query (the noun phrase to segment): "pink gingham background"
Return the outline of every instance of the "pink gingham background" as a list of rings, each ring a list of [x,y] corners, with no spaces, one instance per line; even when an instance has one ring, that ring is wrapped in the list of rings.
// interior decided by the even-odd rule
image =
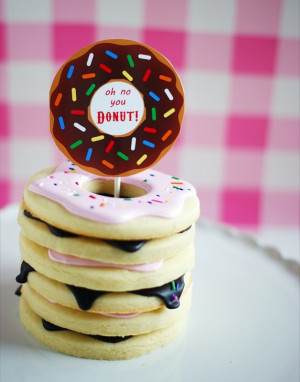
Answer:
[[[58,163],[63,159],[50,135],[49,128],[48,93],[53,78],[60,65],[79,49],[98,40],[110,38],[128,38],[150,45],[169,58],[181,77],[185,89],[186,111],[181,135],[173,148],[155,168],[187,179],[196,186],[201,202],[202,217],[231,224],[243,228],[259,228],[267,226],[299,227],[299,71],[300,65],[299,0],[83,0],[1,0],[0,19],[1,50],[0,55],[1,93],[0,97],[1,133],[1,206],[20,201],[25,182],[36,171]]]

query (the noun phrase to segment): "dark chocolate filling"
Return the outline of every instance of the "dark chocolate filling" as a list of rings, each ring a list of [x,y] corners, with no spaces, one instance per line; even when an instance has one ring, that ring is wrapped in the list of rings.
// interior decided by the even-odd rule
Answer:
[[[121,342],[128,339],[132,337],[133,336],[126,336],[122,337],[118,336],[112,336],[92,335],[88,335],[93,338],[104,342],[115,343]],[[42,323],[45,330],[50,331],[58,331],[69,330],[56,325],[49,322],[43,319],[42,318]],[[85,334],[80,333],[83,335]]]
[[[139,250],[143,247],[144,244],[146,244],[147,240],[131,241],[127,241],[107,240],[104,239],[102,240],[113,246],[124,251],[131,253],[135,252]],[[29,211],[25,209],[24,211],[24,215],[29,218],[36,220],[43,223],[47,225],[51,233],[58,237],[78,237],[78,235],[73,233],[68,232],[64,230],[57,228],[42,220],[32,215]]]
[[[172,282],[163,285],[159,287],[130,291],[133,293],[148,297],[155,296],[161,299],[165,304],[168,309],[177,309],[180,305],[180,298],[183,291],[185,285],[184,280],[184,276],[182,276]],[[102,291],[98,291],[92,290],[85,288],[73,286],[67,284],[68,287],[73,294],[75,298],[80,309],[85,310],[89,310],[92,306],[96,299],[100,296],[110,292]],[[17,282],[22,283],[27,281],[28,272],[35,271],[30,265],[23,261],[21,266],[21,270],[20,274],[16,278]]]

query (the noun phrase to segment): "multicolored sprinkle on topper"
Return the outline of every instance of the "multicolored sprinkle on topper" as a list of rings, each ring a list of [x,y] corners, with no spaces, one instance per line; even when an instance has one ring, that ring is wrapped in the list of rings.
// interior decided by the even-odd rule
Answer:
[[[56,144],[66,157],[83,169],[94,174],[116,177],[130,175],[144,170],[154,165],[170,150],[180,132],[184,108],[184,101],[182,85],[176,72],[167,59],[153,49],[137,42],[128,40],[105,40],[91,45],[74,54],[61,68],[55,77],[50,92],[50,129]]]

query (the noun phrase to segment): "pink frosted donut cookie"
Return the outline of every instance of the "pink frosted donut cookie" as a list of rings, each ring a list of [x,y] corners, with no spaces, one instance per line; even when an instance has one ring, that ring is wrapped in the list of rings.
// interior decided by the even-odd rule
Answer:
[[[166,154],[174,143],[180,131],[183,114],[183,91],[180,80],[171,64],[160,54],[153,49],[140,43],[128,40],[117,39],[98,42],[87,47],[74,54],[62,67],[55,77],[50,91],[51,129],[54,140],[64,155],[85,170],[99,175],[116,176],[127,176],[141,171],[152,166]]]
[[[29,211],[43,220],[59,228],[86,236],[121,240],[146,239],[167,236],[184,230],[193,224],[199,216],[199,202],[194,188],[191,184],[176,177],[167,175],[151,169],[126,177],[121,185],[121,198],[112,198],[113,182],[112,178],[102,177],[86,172],[67,160],[55,169],[47,169],[37,174],[28,182],[24,194],[24,200],[26,207]]]

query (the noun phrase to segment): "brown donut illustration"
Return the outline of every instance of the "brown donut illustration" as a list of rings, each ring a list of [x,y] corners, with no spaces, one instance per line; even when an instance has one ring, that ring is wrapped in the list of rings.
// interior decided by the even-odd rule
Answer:
[[[184,101],[182,85],[176,72],[167,59],[152,48],[134,41],[113,39],[102,41],[88,46],[74,54],[60,69],[55,77],[50,90],[50,129],[56,144],[66,157],[83,169],[94,174],[109,176],[126,176],[142,171],[158,162],[171,148],[180,132],[184,108]]]

